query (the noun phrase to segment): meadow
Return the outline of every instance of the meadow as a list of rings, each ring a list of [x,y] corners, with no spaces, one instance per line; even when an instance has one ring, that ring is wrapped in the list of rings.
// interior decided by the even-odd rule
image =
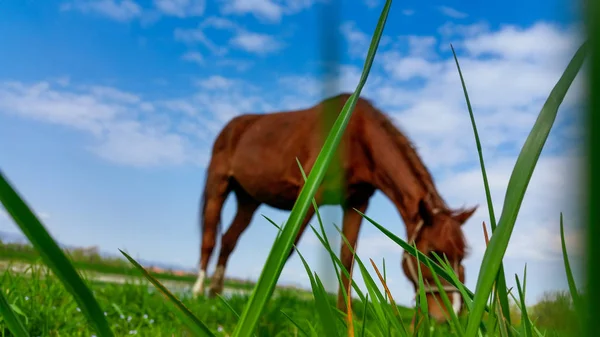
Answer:
[[[27,268],[18,274],[7,270],[0,272],[0,289],[6,289],[6,300],[25,324],[30,336],[93,336],[94,332],[75,302],[58,279],[41,263],[30,245],[0,243],[0,261],[9,264],[27,264]],[[123,284],[98,281],[88,275],[84,277],[104,311],[109,324],[117,336],[135,335],[142,336],[181,336],[183,325],[163,303],[163,298],[136,270],[126,271],[129,264],[123,259],[96,258],[93,262],[78,267],[79,271],[86,274],[90,271],[101,271],[129,278]],[[309,291],[305,289],[289,289],[278,287],[259,322],[256,331],[256,336],[298,336],[311,329],[310,322],[314,318],[315,304]],[[179,280],[185,283],[186,288],[169,287],[171,291],[178,295],[184,304],[202,320],[218,336],[230,335],[238,319],[236,312],[241,312],[248,300],[248,295],[235,293],[218,298],[193,300],[190,296],[189,288],[194,282],[194,278]],[[577,322],[570,295],[565,292],[554,292],[546,294],[537,304],[527,308],[540,330],[550,332],[545,336],[572,336],[576,329]],[[352,305],[355,314],[366,322],[366,330],[372,330],[374,322],[372,313],[366,312],[363,303],[355,299]],[[255,283],[226,280],[226,287],[233,289],[251,290]],[[415,313],[413,308],[398,306],[401,319],[408,325]],[[0,316],[0,336],[13,336],[4,321]],[[516,305],[511,305],[512,321],[518,324],[520,314]],[[166,284],[169,280],[169,274],[155,273],[154,277]],[[329,305],[335,306],[335,294],[328,294]],[[23,253],[18,256],[9,254],[17,248]],[[315,332],[319,335],[324,332],[317,326]],[[113,265],[122,265],[122,269],[115,270]],[[82,258],[73,257],[75,265]]]
[[[333,124],[313,169],[306,177],[306,183],[285,225],[281,227],[261,274],[250,295],[194,301],[181,294],[174,294],[126,253],[121,253],[153,286],[129,284],[124,286],[89,284],[80,275],[69,257],[61,250],[40,221],[4,177],[0,175],[0,198],[7,212],[27,237],[55,277],[42,277],[34,272],[30,282],[20,275],[4,273],[0,295],[0,312],[3,318],[2,329],[5,336],[53,335],[88,336],[122,336],[135,333],[150,336],[301,336],[412,336],[578,336],[583,334],[586,303],[581,291],[575,288],[564,241],[562,217],[557,209],[557,230],[561,231],[565,268],[570,287],[569,292],[556,294],[532,308],[525,307],[526,269],[523,276],[514,275],[517,288],[507,289],[502,263],[530,179],[564,97],[581,67],[587,52],[587,41],[578,49],[548,97],[518,157],[508,184],[500,216],[496,218],[492,205],[479,138],[466,84],[456,57],[457,73],[461,81],[479,155],[490,215],[489,222],[491,232],[474,290],[468,289],[458,279],[444,257],[428,257],[389,231],[382,225],[363,215],[368,224],[375,226],[391,240],[434,270],[444,304],[450,307],[448,296],[441,287],[440,278],[445,279],[460,290],[466,305],[466,313],[458,317],[451,312],[447,324],[439,325],[429,319],[425,292],[418,292],[416,311],[408,311],[396,305],[378,269],[375,274],[368,272],[369,258],[355,255],[354,273],[361,273],[366,283],[366,292],[353,285],[357,298],[345,313],[336,309],[333,297],[325,291],[318,275],[305,262],[305,267],[311,283],[312,298],[303,301],[292,293],[275,292],[277,281],[302,220],[309,207],[316,207],[313,198],[332,159],[372,65],[391,4],[388,0],[384,6],[370,46],[361,78],[354,93],[348,101]],[[323,224],[319,222],[319,227],[310,227],[330,254],[332,266],[346,273],[327,238]],[[414,313],[417,324],[414,329],[408,324]],[[419,268],[419,284],[424,284]]]

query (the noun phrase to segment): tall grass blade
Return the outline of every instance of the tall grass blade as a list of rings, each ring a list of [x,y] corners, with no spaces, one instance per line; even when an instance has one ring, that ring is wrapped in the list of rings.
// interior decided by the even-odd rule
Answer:
[[[452,308],[452,304],[438,277],[435,272],[432,275],[435,283],[438,288],[438,292],[442,298],[443,305],[447,308]],[[457,336],[460,337],[464,336],[464,330],[461,325],[456,313],[452,310],[448,310],[450,314],[450,322]],[[433,269],[429,260],[425,261],[430,270]]]
[[[253,333],[266,304],[270,298],[275,287],[278,278],[286,261],[286,257],[292,246],[313,197],[321,184],[330,162],[337,148],[354,109],[358,98],[366,82],[383,30],[391,4],[391,0],[387,0],[383,9],[372,40],[360,80],[355,91],[349,98],[335,122],[317,158],[314,166],[309,175],[307,182],[303,187],[279,238],[275,242],[267,259],[264,268],[236,327],[232,335],[233,337],[249,336]]]
[[[283,311],[280,312],[298,329],[298,331],[302,333],[302,335],[307,336],[308,336],[308,333],[294,320],[288,314]]]
[[[573,303],[579,318],[583,316],[584,313],[580,297],[575,283],[568,256],[565,239],[564,230],[563,219],[563,215],[561,211],[560,216],[560,226],[561,242],[563,257],[568,284]]]
[[[16,337],[29,337],[27,330],[21,321],[11,307],[6,298],[1,288],[0,289],[0,313],[3,318],[6,325],[11,333]]]
[[[0,172],[0,200],[9,214],[40,255],[45,264],[53,271],[73,297],[88,320],[97,332],[99,336],[114,336],[110,328],[101,308],[92,293],[65,254],[27,205]]]
[[[496,228],[496,222],[490,188],[484,162],[481,144],[474,116],[464,78],[453,46],[451,44],[451,48],[459,75],[461,82],[467,105],[471,121],[477,148],[482,174],[489,213],[491,230],[492,230],[492,235]],[[495,293],[493,297],[498,299],[501,307],[502,313],[509,325],[511,324],[510,319],[510,309],[508,300],[506,281],[503,265],[501,262],[496,280]]]
[[[178,299],[163,285],[150,274],[145,268],[123,251],[119,249],[119,250],[137,269],[141,271],[144,276],[161,292],[166,299],[166,302],[171,305],[172,311],[176,316],[180,318],[185,325],[193,332],[195,336],[214,336],[214,335],[207,326],[203,323]]]
[[[529,319],[529,315],[527,313],[527,308],[525,302],[525,295],[524,290],[521,286],[518,276],[519,275],[515,275],[515,278],[520,298],[521,306],[521,317],[522,315],[521,321],[523,325],[525,334],[526,337],[532,337],[532,330],[531,323]]]
[[[477,335],[478,326],[481,321],[485,308],[487,299],[489,296],[511,236],[524,195],[538,159],[556,117],[558,109],[583,62],[586,50],[586,42],[576,52],[560,79],[551,92],[522,148],[515,165],[508,184],[503,208],[498,227],[490,240],[489,245],[484,254],[476,287],[473,310],[471,311],[466,330],[466,337],[473,337]]]

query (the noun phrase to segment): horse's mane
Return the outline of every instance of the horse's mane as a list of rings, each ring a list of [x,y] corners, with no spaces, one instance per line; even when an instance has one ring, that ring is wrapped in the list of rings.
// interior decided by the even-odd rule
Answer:
[[[448,209],[447,205],[435,187],[434,179],[417,152],[415,146],[385,113],[375,107],[370,101],[363,99],[365,105],[369,107],[370,111],[370,115],[380,127],[383,131],[387,133],[394,142],[396,146],[405,157],[411,169],[430,196],[436,207],[440,208],[446,212]]]

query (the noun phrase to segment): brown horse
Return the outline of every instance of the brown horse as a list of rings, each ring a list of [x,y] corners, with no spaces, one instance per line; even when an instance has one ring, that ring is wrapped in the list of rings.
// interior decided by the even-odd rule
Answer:
[[[217,136],[208,168],[201,212],[202,233],[201,252],[198,279],[192,290],[195,296],[204,292],[204,281],[208,263],[215,245],[222,207],[229,193],[234,191],[237,201],[237,212],[231,225],[222,237],[219,257],[210,287],[211,296],[222,291],[226,264],[240,236],[250,223],[257,208],[263,203],[284,210],[291,210],[304,183],[296,158],[300,161],[304,171],[309,173],[323,144],[325,135],[323,113],[333,107],[332,113],[337,115],[350,95],[341,94],[307,109],[267,114],[246,114],[233,118]],[[460,226],[473,214],[478,206],[465,210],[451,210],[438,193],[431,176],[408,139],[379,111],[367,100],[359,98],[338,150],[341,170],[330,170],[315,196],[318,205],[341,205],[344,210],[342,232],[355,250],[362,218],[353,208],[365,212],[371,197],[378,188],[394,203],[406,226],[409,241],[414,242],[421,252],[444,254],[453,263],[460,280],[464,283],[464,269],[461,264],[465,254],[465,240]],[[448,308],[440,307],[441,300],[429,269],[421,262],[423,278],[428,289],[428,305],[432,317],[442,321]],[[416,293],[418,285],[416,274],[416,258],[404,254],[402,264],[405,274],[411,279]],[[340,259],[347,271],[354,262],[350,249],[342,242]],[[447,292],[453,292],[453,310],[460,311],[462,304],[459,292],[442,279]],[[299,241],[315,211],[310,207],[295,242]],[[338,295],[338,308],[345,311],[345,301],[341,288]],[[341,274],[343,286],[349,291],[349,279]],[[339,182],[343,183],[343,193],[339,193]]]

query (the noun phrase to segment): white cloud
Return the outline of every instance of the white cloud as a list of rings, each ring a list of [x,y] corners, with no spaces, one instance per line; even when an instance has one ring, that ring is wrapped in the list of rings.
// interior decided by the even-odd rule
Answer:
[[[404,9],[403,11],[402,9],[402,14],[406,16],[411,16],[415,14],[415,11],[411,9]]]
[[[392,51],[381,55],[382,62],[384,62],[383,67],[394,77],[399,80],[404,81],[416,78],[430,78],[439,73],[442,67],[440,63],[433,62],[421,57],[411,56],[404,56],[397,52]]]
[[[380,5],[381,1],[379,0],[364,0],[365,5],[370,8],[374,8]]]
[[[357,29],[355,22],[349,21],[344,23],[340,26],[340,30],[342,34],[347,42],[349,47],[349,52],[351,56],[363,58],[367,53],[371,39],[372,38],[365,33]]]
[[[227,53],[227,48],[216,44],[210,39],[206,35],[202,27],[191,29],[176,28],[174,32],[174,36],[175,40],[183,42],[192,45],[198,43],[203,45],[213,53],[217,55],[223,55]]]
[[[162,164],[178,164],[188,161],[195,161],[186,154],[194,155],[194,151],[184,137],[174,133],[164,126],[169,124],[161,119],[160,115],[155,113],[153,103],[145,102],[138,96],[112,88],[97,86],[87,87],[57,86],[49,82],[41,82],[30,84],[14,82],[0,83],[0,112],[15,114],[25,118],[59,125],[88,133],[94,136],[95,141],[93,145],[87,145],[88,149],[108,160],[121,164],[139,166],[150,166]],[[135,120],[140,116],[144,116],[145,125]]]
[[[71,2],[63,3],[60,8],[63,11],[77,10],[83,13],[94,13],[105,16],[118,21],[127,21],[139,17],[142,13],[142,8],[135,2],[131,0],[75,0]]]
[[[231,45],[247,52],[254,53],[259,55],[263,55],[274,52],[280,50],[284,45],[271,35],[245,31],[241,31],[231,39],[230,42]]]
[[[465,13],[457,10],[453,8],[446,6],[439,6],[438,9],[443,15],[453,18],[458,19],[460,19],[468,17],[468,14]]]
[[[182,57],[182,59],[187,61],[199,64],[204,64],[204,58],[201,53],[200,53],[196,51],[187,51]]]
[[[181,18],[193,16],[201,16],[204,14],[206,6],[206,0],[154,0],[154,3],[157,9],[164,15],[173,16]]]
[[[190,29],[178,28],[174,30],[174,36],[176,40],[192,45],[199,43],[203,45],[213,53],[218,56],[222,56],[228,53],[228,47],[214,43],[208,36],[206,32],[207,29],[215,29],[229,31],[232,35],[228,42],[229,45],[247,52],[262,55],[274,52],[284,47],[284,44],[271,35],[249,31],[236,23],[227,19],[215,17],[209,17],[201,23],[195,28]],[[224,61],[221,57],[219,61]]]
[[[270,0],[234,0],[232,1],[224,1],[221,10],[223,14],[234,14],[238,15],[245,14],[251,14],[258,18],[269,21],[278,22],[283,14],[283,7],[275,2]]]
[[[219,75],[213,75],[202,80],[197,81],[197,84],[201,87],[205,89],[228,89],[232,87],[235,83],[235,81],[224,77]]]
[[[284,15],[292,15],[309,8],[315,3],[321,0],[288,0],[284,1],[262,0],[221,0],[221,13],[227,15],[244,15],[248,14],[252,15],[263,22],[274,23],[279,23]]]
[[[489,24],[486,22],[480,22],[472,24],[459,24],[452,22],[447,22],[438,28],[438,32],[442,37],[447,38],[454,36],[462,38],[471,37],[476,35],[483,34],[489,32]]]
[[[467,51],[474,56],[487,55],[513,60],[521,60],[539,63],[551,62],[557,59],[564,60],[566,54],[572,53],[581,42],[581,38],[577,38],[577,32],[573,29],[562,31],[557,30],[555,26],[544,22],[539,22],[532,26],[527,28],[522,28],[512,25],[507,25],[497,32],[476,36],[466,40],[462,44]],[[540,41],[554,41],[550,44],[546,43],[540,43]]]

